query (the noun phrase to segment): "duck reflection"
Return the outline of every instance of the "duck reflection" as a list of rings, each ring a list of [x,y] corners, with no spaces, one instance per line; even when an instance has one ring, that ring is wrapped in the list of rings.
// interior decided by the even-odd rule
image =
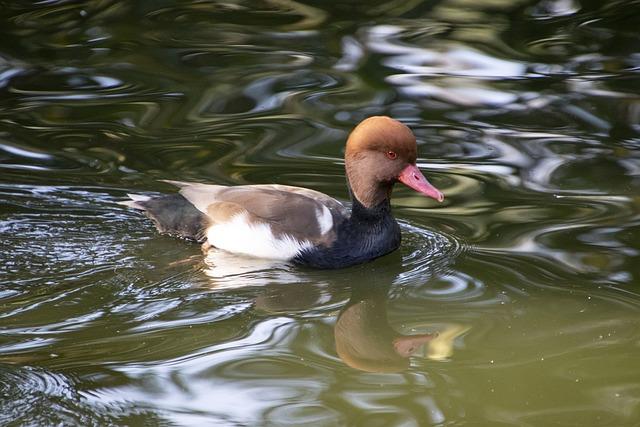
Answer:
[[[341,311],[335,324],[334,331],[337,355],[348,365],[357,369],[369,372],[394,372],[401,371],[409,367],[410,357],[435,337],[437,333],[432,333],[409,335],[404,335],[395,330],[389,323],[387,312],[387,301],[390,285],[372,284],[359,284],[352,287],[351,292],[351,297],[346,305]]]
[[[384,373],[399,372],[410,368],[411,356],[425,355],[428,359],[436,361],[447,360],[453,355],[454,341],[468,330],[467,326],[440,322],[420,325],[421,333],[403,334],[393,327],[388,315],[387,306],[391,289],[399,289],[395,283],[404,269],[401,255],[391,255],[382,263],[365,265],[343,271],[326,274],[282,267],[267,269],[261,268],[252,273],[243,268],[232,271],[236,274],[224,276],[232,264],[211,259],[207,275],[215,281],[215,288],[258,286],[262,288],[254,298],[253,308],[258,311],[273,314],[317,311],[321,313],[336,313],[336,308],[340,308],[333,328],[336,353],[345,364],[361,371]],[[423,280],[428,280],[429,276],[440,273],[443,267],[443,263],[436,263],[424,275]],[[221,264],[225,266],[224,272],[219,268]]]

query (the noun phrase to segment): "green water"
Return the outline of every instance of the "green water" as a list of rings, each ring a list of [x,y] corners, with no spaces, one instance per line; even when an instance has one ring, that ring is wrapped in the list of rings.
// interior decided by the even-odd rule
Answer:
[[[0,1],[0,426],[98,425],[521,426],[640,426],[640,2],[631,0],[478,0],[333,2],[281,0],[255,1]],[[245,260],[204,259],[198,246],[157,234],[148,219],[117,204],[128,192],[150,194],[173,191],[161,178],[232,184],[277,183],[310,187],[345,201],[342,150],[348,131],[364,117],[379,114],[396,117],[413,128],[419,143],[419,167],[447,197],[442,205],[400,187],[394,191],[394,212],[404,229],[402,251],[367,264],[339,271],[312,271],[285,265],[257,265]],[[443,348],[417,337],[438,331]],[[402,340],[413,348],[402,355],[394,345]]]

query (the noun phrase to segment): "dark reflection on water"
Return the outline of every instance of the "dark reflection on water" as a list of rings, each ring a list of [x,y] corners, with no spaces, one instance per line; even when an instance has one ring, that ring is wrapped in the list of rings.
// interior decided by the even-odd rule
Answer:
[[[0,8],[0,403],[0,424],[247,425],[524,425],[636,426],[639,420],[637,363],[640,266],[640,2],[587,0],[385,1],[328,4],[316,1],[267,0],[258,2],[54,1],[36,3],[4,2]],[[148,221],[116,204],[128,192],[172,192],[160,179],[195,180],[227,184],[276,183],[305,186],[345,199],[342,152],[345,136],[360,119],[375,114],[389,114],[410,125],[418,137],[420,166],[447,198],[440,206],[399,187],[394,194],[395,214],[402,224],[404,245],[399,253],[353,269],[328,272],[252,262],[215,253],[204,259],[198,247],[157,234]]]

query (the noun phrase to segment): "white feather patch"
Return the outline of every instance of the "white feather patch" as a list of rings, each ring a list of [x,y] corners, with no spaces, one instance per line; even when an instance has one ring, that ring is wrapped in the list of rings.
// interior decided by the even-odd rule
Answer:
[[[321,234],[325,234],[330,231],[333,226],[333,218],[330,211],[326,206],[322,205],[322,209],[316,210],[316,216],[319,226]]]
[[[130,200],[115,202],[118,204],[136,209],[145,210],[143,206],[138,204],[138,202],[142,202],[147,201],[151,199],[151,197],[142,195],[134,194],[127,194],[128,197],[129,195]]]
[[[141,202],[147,201],[151,199],[151,197],[143,195],[135,194],[127,194],[128,197],[132,200],[137,202]]]
[[[288,235],[284,235],[278,238],[273,233],[270,226],[265,223],[250,222],[246,213],[234,216],[230,221],[219,224],[215,224],[208,228],[207,233],[208,242],[215,247],[231,252],[247,255],[254,257],[286,261],[292,259],[303,250],[313,246],[308,240],[300,241]]]

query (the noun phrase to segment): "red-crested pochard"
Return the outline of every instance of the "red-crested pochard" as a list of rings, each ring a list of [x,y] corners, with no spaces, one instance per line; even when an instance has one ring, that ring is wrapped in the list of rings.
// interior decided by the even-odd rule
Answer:
[[[409,128],[400,122],[385,116],[375,116],[362,121],[351,133],[346,144],[345,165],[348,186],[351,194],[352,208],[350,213],[340,202],[329,196],[314,190],[284,185],[260,185],[228,186],[169,181],[180,188],[179,194],[153,197],[130,195],[131,200],[121,203],[144,211],[154,222],[158,231],[201,242],[205,248],[212,246],[229,252],[263,258],[282,260],[319,268],[339,268],[366,262],[391,252],[399,247],[401,238],[400,228],[391,213],[390,200],[393,185],[398,181],[423,194],[442,202],[444,195],[431,185],[416,166],[417,148],[415,137]]]

